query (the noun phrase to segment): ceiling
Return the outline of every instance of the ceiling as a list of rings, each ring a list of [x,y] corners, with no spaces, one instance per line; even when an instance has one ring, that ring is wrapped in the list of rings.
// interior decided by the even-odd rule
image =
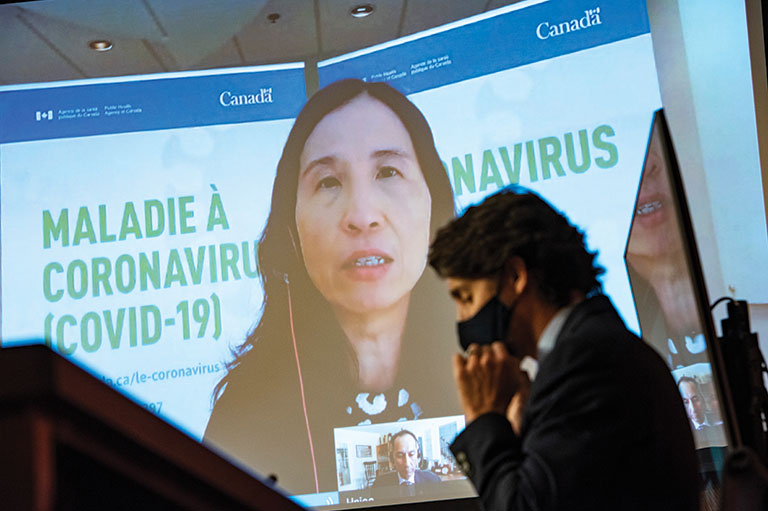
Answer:
[[[513,0],[145,0],[42,0],[10,3],[0,0],[0,85],[53,81],[301,61],[315,61],[390,40],[517,2]],[[350,16],[350,8],[362,4],[371,4],[375,11],[364,19]],[[110,51],[98,52],[87,47],[90,40],[110,40],[114,46]]]

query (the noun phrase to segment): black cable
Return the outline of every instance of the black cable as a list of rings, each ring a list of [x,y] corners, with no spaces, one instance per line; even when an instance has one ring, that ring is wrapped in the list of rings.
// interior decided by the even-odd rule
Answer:
[[[723,296],[716,300],[710,307],[710,311],[713,311],[715,307],[724,301],[728,300],[732,304],[735,300],[732,298],[727,296]]]

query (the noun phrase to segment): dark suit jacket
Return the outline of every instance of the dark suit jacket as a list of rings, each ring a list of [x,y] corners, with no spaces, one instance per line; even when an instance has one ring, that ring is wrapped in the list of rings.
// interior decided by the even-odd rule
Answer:
[[[397,472],[392,472],[378,476],[371,487],[377,488],[387,486],[399,486],[399,481]],[[428,471],[416,470],[414,477],[415,485],[439,483],[442,480],[435,474]]]
[[[668,368],[650,347],[628,331],[608,299],[600,295],[578,304],[567,319],[552,351],[541,363],[524,416],[521,435],[517,436],[504,416],[488,414],[478,417],[457,438],[451,447],[460,465],[474,483],[486,510],[654,510],[697,511],[700,481],[692,436],[680,396]]]
[[[414,477],[415,485],[407,486],[400,486],[397,472],[388,473],[377,476],[371,488],[371,496],[378,502],[394,502],[405,498],[428,495],[439,487],[436,483],[441,481],[438,476],[428,471],[416,470]]]

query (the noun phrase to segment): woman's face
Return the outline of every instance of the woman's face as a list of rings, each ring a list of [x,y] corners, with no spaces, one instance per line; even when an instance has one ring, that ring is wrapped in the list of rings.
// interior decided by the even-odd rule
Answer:
[[[628,250],[629,254],[650,257],[661,257],[680,250],[681,246],[680,234],[676,226],[676,220],[671,197],[671,187],[658,128],[654,130],[644,168],[642,181],[640,185],[634,220]]]
[[[400,119],[383,103],[366,95],[361,95],[329,114],[319,122],[308,138],[301,154],[295,214],[302,253],[309,276],[319,291],[335,308],[354,313],[365,313],[388,308],[407,301],[411,291],[425,268],[429,240],[431,200],[411,139]]]

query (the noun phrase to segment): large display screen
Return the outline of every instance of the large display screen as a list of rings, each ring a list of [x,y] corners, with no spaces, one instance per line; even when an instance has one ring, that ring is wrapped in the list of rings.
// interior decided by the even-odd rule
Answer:
[[[718,358],[707,293],[676,158],[663,113],[659,111],[653,116],[641,181],[635,204],[633,221],[625,254],[643,337],[666,361],[675,379],[685,407],[699,457],[704,484],[703,509],[719,509],[719,496],[725,449],[729,445],[726,415],[718,381],[723,375],[718,372]]]
[[[320,87],[348,78],[388,82],[421,110],[433,132],[445,192],[440,194],[418,161],[408,158],[408,148],[420,150],[385,106],[357,98],[320,120],[299,147],[285,146],[294,120],[306,101],[304,66],[292,65],[0,89],[0,285],[2,346],[12,346],[37,337],[198,439],[260,475],[271,475],[303,504],[332,509],[473,496],[474,490],[459,470],[447,447],[464,426],[450,370],[450,357],[457,348],[454,310],[444,286],[425,265],[429,234],[451,216],[435,213],[462,209],[513,182],[535,189],[583,228],[606,273],[602,284],[631,329],[640,330],[623,256],[646,150],[648,118],[661,104],[644,1],[622,0],[607,4],[570,0],[522,3],[317,64]],[[387,138],[387,145],[362,154],[371,142],[370,132]],[[280,179],[290,160],[302,164],[297,177]],[[355,171],[367,165],[375,170],[367,182]],[[401,490],[401,478],[416,483]]]
[[[580,1],[560,2],[523,2],[499,11],[318,63],[320,87],[351,77],[369,81],[385,81],[403,92],[419,107],[430,123],[442,164],[450,179],[458,212],[509,184],[519,184],[534,189],[562,210],[586,232],[588,244],[600,252],[599,263],[607,269],[602,283],[630,328],[640,331],[623,254],[634,211],[633,205],[643,165],[649,118],[661,104],[644,2],[626,1],[603,5]],[[377,464],[372,457],[360,456],[355,443],[336,433],[336,445],[338,482],[342,500],[349,494],[356,500],[377,499],[376,481],[393,479],[396,469],[382,457]],[[445,461],[434,449],[432,457],[421,454],[423,468],[442,467]],[[442,485],[457,485],[452,468],[440,476]],[[370,427],[372,439],[380,428],[374,424],[353,429],[358,434]],[[428,486],[431,498],[440,498],[435,486]],[[405,422],[386,434],[412,426]],[[387,444],[372,442],[372,449],[383,449]],[[424,385],[447,385],[428,381]],[[348,487],[359,493],[344,492]]]
[[[239,344],[253,324],[262,300],[256,261],[259,239],[269,205],[276,160],[292,122],[305,100],[303,64],[274,67],[0,88],[0,207],[2,347],[40,339],[60,353],[101,375],[102,380],[130,395],[195,438],[201,437],[210,414],[211,389],[223,374],[233,346]]]
[[[427,117],[434,132],[439,153],[452,183],[460,210],[510,183],[531,187],[569,215],[572,221],[586,229],[589,244],[600,251],[600,263],[608,269],[603,285],[632,329],[638,327],[622,257],[647,138],[647,117],[661,105],[644,1],[625,1],[602,7],[586,1],[518,3],[510,11],[469,20],[456,26],[318,63],[321,86],[345,77],[386,81],[409,95]]]

